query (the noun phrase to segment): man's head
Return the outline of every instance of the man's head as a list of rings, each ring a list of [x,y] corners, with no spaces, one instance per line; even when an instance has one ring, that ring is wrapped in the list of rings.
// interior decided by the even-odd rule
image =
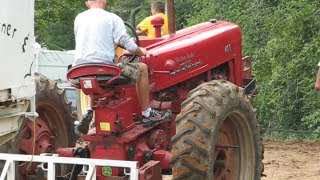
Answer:
[[[86,0],[86,2],[85,2],[87,7],[90,9],[91,8],[98,8],[105,9],[107,4],[108,0]]]
[[[159,13],[164,13],[165,11],[165,6],[163,2],[154,2],[151,6],[151,11],[152,15]]]

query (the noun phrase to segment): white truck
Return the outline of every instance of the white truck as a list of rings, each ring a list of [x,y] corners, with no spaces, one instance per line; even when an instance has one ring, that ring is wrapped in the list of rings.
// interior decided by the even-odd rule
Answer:
[[[0,87],[0,153],[30,154],[31,155],[54,152],[55,148],[73,146],[76,138],[74,134],[73,125],[74,120],[71,115],[70,103],[65,97],[65,90],[58,88],[56,81],[50,80],[35,71],[40,68],[39,67],[35,57],[34,14],[34,0],[12,1],[0,0],[0,76],[1,80]],[[37,164],[20,163],[17,172],[24,179],[35,175],[35,171]],[[4,165],[0,163],[0,171]]]

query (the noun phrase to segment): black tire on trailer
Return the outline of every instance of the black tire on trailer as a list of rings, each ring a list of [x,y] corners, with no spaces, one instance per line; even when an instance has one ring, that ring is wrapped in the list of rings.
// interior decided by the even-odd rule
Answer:
[[[189,97],[182,105],[182,110],[176,119],[176,134],[172,139],[173,148],[172,149],[172,157],[170,160],[173,170],[173,179],[193,179],[200,180],[225,179],[254,180],[261,179],[261,175],[263,170],[263,145],[260,136],[260,131],[257,123],[256,112],[252,107],[248,97],[247,97],[242,89],[227,81],[216,80],[200,85],[189,93]]]
[[[54,153],[55,149],[65,147],[70,147],[75,146],[75,141],[78,139],[74,132],[74,118],[72,117],[71,104],[66,98],[64,89],[58,89],[56,81],[51,80],[40,74],[36,73],[35,77],[36,89],[36,110],[39,116],[34,123],[25,117],[19,131],[15,138],[4,145],[0,150],[8,153],[23,154],[34,154],[36,155],[42,153]],[[26,175],[35,175],[36,163],[20,163],[18,168],[17,174],[20,174],[19,179],[26,179]]]

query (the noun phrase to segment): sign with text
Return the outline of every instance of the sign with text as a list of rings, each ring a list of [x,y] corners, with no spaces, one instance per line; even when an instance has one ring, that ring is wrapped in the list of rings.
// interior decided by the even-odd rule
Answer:
[[[34,52],[35,37],[34,39],[34,0],[21,0],[17,1],[7,0],[0,0],[0,75],[1,81],[0,86],[0,90],[8,90],[11,94],[10,98],[19,99],[34,96],[35,89],[34,86],[33,70]]]

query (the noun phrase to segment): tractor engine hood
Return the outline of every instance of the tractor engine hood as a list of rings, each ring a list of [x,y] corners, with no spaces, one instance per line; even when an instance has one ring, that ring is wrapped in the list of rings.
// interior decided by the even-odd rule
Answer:
[[[241,69],[242,64],[236,64],[241,62],[242,55],[241,42],[241,31],[238,25],[230,22],[220,21],[213,21],[211,22],[206,22],[181,30],[173,34],[162,37],[159,41],[146,47],[149,53],[142,61],[148,65],[151,75],[152,91],[157,91],[171,86],[214,68],[221,64],[225,63],[231,60],[235,63],[235,67],[240,67]],[[235,81],[241,84],[241,76]]]

